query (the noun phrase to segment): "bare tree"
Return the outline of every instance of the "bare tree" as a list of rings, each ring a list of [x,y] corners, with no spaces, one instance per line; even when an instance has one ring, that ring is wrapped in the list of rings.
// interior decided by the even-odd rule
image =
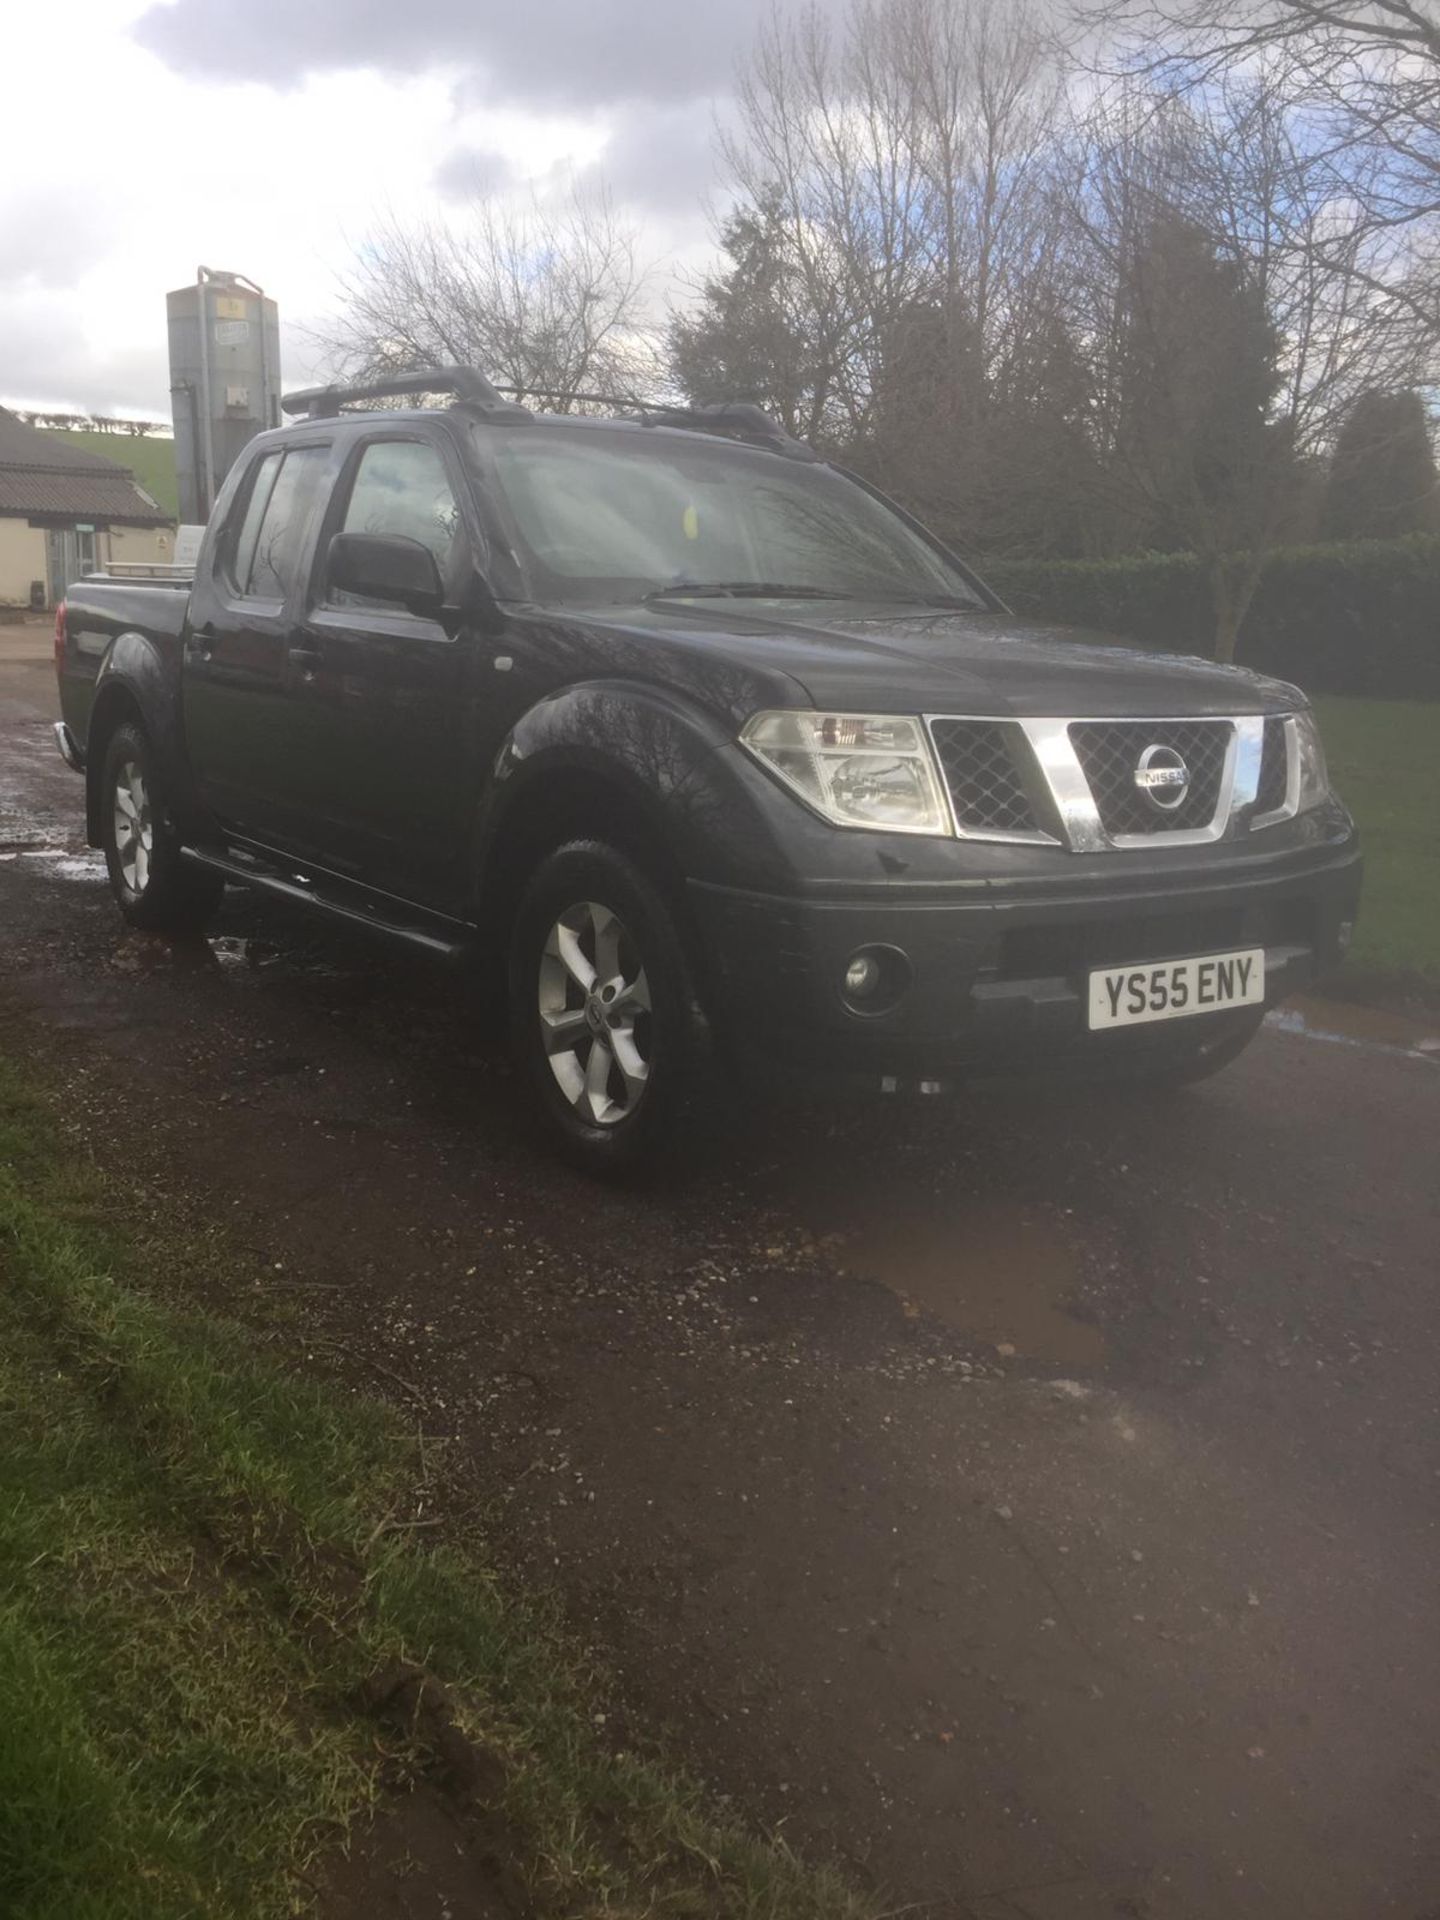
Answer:
[[[647,314],[648,275],[638,258],[636,230],[617,215],[607,195],[574,187],[558,200],[535,198],[520,206],[479,198],[452,221],[433,220],[412,226],[387,218],[364,243],[341,281],[338,317],[316,336],[340,373],[360,377],[455,362],[473,365],[522,396],[538,391],[563,396],[552,404],[564,411],[574,404],[566,397],[594,389],[624,393],[649,377],[653,362]]]
[[[1216,657],[1229,659],[1270,549],[1299,526],[1308,474],[1320,470],[1356,397],[1368,389],[1411,385],[1419,376],[1427,347],[1404,309],[1375,290],[1367,267],[1384,241],[1334,205],[1332,162],[1306,139],[1303,114],[1284,98],[1275,69],[1261,65],[1181,101],[1132,80],[1097,103],[1088,119],[1071,207],[1072,243],[1065,279],[1076,301],[1071,328],[1092,369],[1092,411],[1106,498],[1121,521],[1121,544],[1184,545],[1201,557],[1212,587]]]
[[[1149,545],[1196,552],[1212,584],[1216,655],[1229,659],[1268,553],[1315,509],[1336,433],[1361,392],[1421,386],[1436,333],[1424,316],[1422,228],[1382,217],[1395,187],[1395,147],[1338,138],[1285,30],[1303,15],[1393,14],[1397,10],[1340,0],[1075,0],[1114,29],[1171,21],[1171,39],[1129,43],[1106,84],[1061,63],[1039,6],[1016,0],[856,0],[838,23],[810,9],[772,16],[741,69],[738,124],[724,148],[741,202],[725,233],[731,264],[706,282],[698,309],[671,327],[671,365],[682,388],[714,398],[738,378],[774,396],[794,426],[829,443],[960,541],[991,552],[1111,553]],[[1202,37],[1250,27],[1248,61],[1217,39],[1201,79]],[[1375,61],[1421,61],[1409,48],[1364,50]]]
[[[855,438],[867,418],[879,315],[900,311],[925,271],[922,242],[910,212],[920,193],[918,167],[904,129],[910,108],[875,55],[859,0],[849,20],[838,32],[813,9],[770,19],[741,64],[738,82],[738,129],[721,141],[733,182],[749,205],[765,209],[788,258],[790,284],[805,313],[804,330],[815,354],[811,427],[824,438]]]
[[[1311,241],[1328,266],[1362,279],[1374,295],[1399,309],[1434,342],[1440,339],[1440,9],[1435,0],[1072,0],[1083,22],[1110,37],[1110,69],[1143,74],[1152,88],[1191,94],[1263,66],[1271,84],[1304,119],[1306,144],[1316,167],[1328,172],[1333,198],[1346,207],[1348,233],[1330,225]],[[1359,258],[1352,239],[1357,230],[1371,243]]]
[[[758,233],[762,216],[772,307],[762,338],[805,343],[810,382],[799,424],[812,436],[840,445],[878,477],[970,538],[995,513],[982,507],[990,401],[1025,363],[1033,376],[1036,332],[1053,317],[1040,268],[1053,245],[1045,177],[1059,79],[1045,49],[1036,0],[855,0],[838,24],[809,9],[772,17],[740,67],[738,126],[723,146],[729,170]],[[680,381],[755,364],[740,351],[717,355],[718,333],[742,314],[753,342],[755,306],[745,295],[757,255],[705,289],[704,366],[683,323],[672,337]]]

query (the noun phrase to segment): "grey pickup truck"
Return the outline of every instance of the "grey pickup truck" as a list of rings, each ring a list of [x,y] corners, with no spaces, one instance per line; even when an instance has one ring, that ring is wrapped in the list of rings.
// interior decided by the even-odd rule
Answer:
[[[89,840],[104,849],[119,911],[136,927],[197,930],[229,883],[261,889],[451,960],[502,970],[523,1079],[555,1141],[597,1169],[637,1160],[670,1136],[707,1049],[770,1084],[888,1096],[939,1093],[968,1076],[1044,1071],[1163,1081],[1197,1079],[1234,1059],[1273,1002],[1338,962],[1355,917],[1361,865],[1353,823],[1330,788],[1313,714],[1296,688],[1189,658],[1137,652],[1016,618],[954,554],[876,490],[789,437],[754,405],[621,407],[614,418],[531,412],[472,370],[456,368],[290,396],[291,424],[253,440],[219,497],[191,579],[142,582],[101,575],[74,586],[56,624],[64,756],[85,778]],[[395,407],[426,392],[449,403]]]

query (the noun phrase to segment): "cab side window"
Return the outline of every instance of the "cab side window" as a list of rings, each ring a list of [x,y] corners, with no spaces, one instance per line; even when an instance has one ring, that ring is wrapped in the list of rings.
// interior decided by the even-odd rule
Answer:
[[[433,555],[442,581],[448,580],[461,534],[461,514],[442,458],[433,444],[416,441],[389,440],[372,442],[360,455],[340,531],[407,538],[426,546]],[[382,603],[331,587],[325,596],[331,605],[382,607]]]
[[[286,600],[302,559],[309,521],[323,484],[330,451],[324,447],[305,447],[266,453],[257,464],[226,570],[232,590],[244,598]]]
[[[250,576],[260,527],[283,457],[279,451],[265,454],[257,464],[251,481],[242,516],[228,543],[229,550],[225,557],[224,570],[234,591],[243,594]]]

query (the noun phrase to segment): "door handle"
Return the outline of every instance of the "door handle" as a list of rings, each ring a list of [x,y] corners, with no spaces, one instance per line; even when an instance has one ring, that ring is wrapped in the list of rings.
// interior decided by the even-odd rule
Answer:
[[[192,635],[189,645],[190,655],[206,665],[210,662],[214,654],[215,632],[213,626],[207,623]]]
[[[299,667],[302,680],[313,680],[316,671],[323,662],[324,655],[320,648],[312,645],[301,643],[291,645],[288,650],[290,659]]]

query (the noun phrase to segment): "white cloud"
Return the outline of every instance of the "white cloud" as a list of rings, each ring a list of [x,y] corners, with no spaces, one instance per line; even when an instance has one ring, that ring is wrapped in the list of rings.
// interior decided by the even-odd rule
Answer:
[[[686,35],[664,25],[646,52],[632,20],[585,90],[583,53],[611,12],[600,0],[544,0],[537,9],[504,9],[505,25],[479,34],[472,0],[413,0],[451,23],[443,34],[417,33],[413,9],[380,0],[177,0],[171,13],[140,0],[69,0],[10,10],[6,23],[5,153],[26,156],[0,178],[0,400],[169,417],[164,295],[204,265],[244,273],[280,302],[286,384],[305,385],[320,372],[303,329],[334,309],[336,276],[377,218],[453,217],[466,191],[527,191],[564,173],[612,175],[614,196],[646,223],[641,251],[673,268],[705,257],[711,103],[694,89],[726,87],[734,38],[746,31],[758,0],[746,0],[739,16]]]

